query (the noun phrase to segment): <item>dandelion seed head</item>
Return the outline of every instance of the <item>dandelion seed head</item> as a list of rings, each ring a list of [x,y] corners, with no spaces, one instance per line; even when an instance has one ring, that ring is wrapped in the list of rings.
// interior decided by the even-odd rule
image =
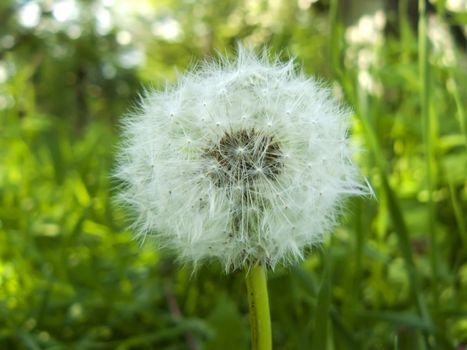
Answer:
[[[123,122],[123,139],[118,155],[118,166],[114,174],[123,184],[119,200],[133,210],[135,235],[142,238],[152,237],[163,248],[173,250],[181,260],[199,266],[203,261],[218,260],[227,271],[258,263],[274,268],[278,263],[287,264],[303,259],[305,250],[319,243],[335,227],[345,197],[369,193],[369,189],[351,159],[355,151],[347,143],[350,111],[332,98],[330,90],[321,83],[296,70],[292,61],[281,63],[277,60],[259,56],[241,47],[236,59],[206,62],[193,71],[179,78],[178,82],[164,91],[148,91],[142,100],[139,110],[126,117]]]

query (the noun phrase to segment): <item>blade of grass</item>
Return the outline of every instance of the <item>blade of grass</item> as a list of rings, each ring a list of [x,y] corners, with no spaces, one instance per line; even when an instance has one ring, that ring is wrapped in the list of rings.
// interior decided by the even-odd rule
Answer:
[[[455,102],[457,114],[458,121],[462,132],[464,134],[465,142],[464,146],[467,148],[467,115],[464,111],[464,108],[459,90],[459,87],[455,76],[452,73],[449,78],[447,86],[453,97]]]
[[[325,265],[325,269],[322,278],[322,280],[318,295],[315,311],[315,316],[313,334],[312,345],[311,349],[327,349],[329,310],[331,301],[330,270],[331,259],[324,255],[323,260]]]
[[[329,19],[331,31],[330,49],[330,53],[331,69],[334,76],[337,77],[341,76],[341,63],[340,65],[341,57],[341,51],[342,25],[339,19],[339,0],[330,0],[329,9]]]
[[[463,216],[461,206],[460,204],[452,181],[449,177],[448,179],[448,183],[449,187],[450,197],[456,220],[457,224],[464,247],[467,247],[467,233],[464,215]]]
[[[438,278],[439,274],[437,257],[435,220],[436,216],[435,205],[433,198],[434,180],[434,171],[433,145],[434,141],[433,128],[434,121],[429,112],[430,84],[429,76],[428,45],[426,0],[419,0],[418,44],[419,57],[420,100],[423,137],[424,141],[426,182],[426,190],[428,194],[426,210],[428,218],[428,231],[430,243],[430,256],[432,293],[433,305],[435,313],[438,308],[438,299],[439,291]]]
[[[421,288],[419,275],[414,263],[410,241],[409,234],[404,216],[396,194],[389,182],[386,172],[387,164],[382,151],[375,131],[368,117],[369,112],[367,107],[362,107],[362,102],[355,105],[360,109],[359,113],[362,123],[365,137],[368,143],[370,149],[375,159],[376,164],[381,181],[382,188],[384,192],[390,214],[398,240],[398,244],[402,255],[409,278],[410,284],[411,294],[417,309],[418,314],[431,325],[431,320]],[[428,346],[428,337],[426,334],[425,342]]]
[[[363,311],[358,314],[361,318],[369,320],[382,320],[400,328],[411,328],[411,329],[433,334],[437,336],[439,343],[435,349],[452,349],[453,345],[447,337],[446,335],[439,331],[430,323],[416,315],[404,312],[382,311]],[[422,345],[421,343],[422,348],[426,348]]]
[[[343,320],[341,315],[331,303],[329,307],[329,314],[335,331],[334,335],[336,336],[339,335],[341,340],[346,344],[348,349],[359,349],[363,346],[359,343],[352,330],[347,323]],[[315,283],[307,271],[300,267],[293,268],[294,275],[301,283],[306,289],[309,296],[308,300],[311,306],[315,309],[318,301],[316,300],[318,292]]]
[[[383,320],[388,322],[397,326],[401,326],[414,328],[420,330],[426,330],[432,333],[434,330],[432,325],[416,315],[402,312],[380,311],[363,311],[358,315],[364,319],[375,320]]]

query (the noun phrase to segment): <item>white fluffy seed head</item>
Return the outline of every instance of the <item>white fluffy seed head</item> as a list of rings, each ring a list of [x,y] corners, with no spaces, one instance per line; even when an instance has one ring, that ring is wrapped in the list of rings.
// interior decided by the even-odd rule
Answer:
[[[197,70],[181,77],[176,85],[167,87],[165,91],[150,91],[142,101],[139,111],[124,119],[124,135],[118,156],[118,167],[114,176],[124,183],[119,198],[121,202],[132,208],[135,214],[134,226],[137,237],[153,236],[160,246],[174,251],[182,261],[198,264],[209,259],[218,259],[227,271],[257,263],[261,263],[272,268],[279,263],[285,264],[302,259],[304,249],[320,243],[334,225],[345,197],[367,193],[368,189],[351,160],[353,152],[347,138],[350,112],[331,97],[330,90],[294,69],[293,62],[281,63],[258,56],[240,47],[237,59],[203,63]]]

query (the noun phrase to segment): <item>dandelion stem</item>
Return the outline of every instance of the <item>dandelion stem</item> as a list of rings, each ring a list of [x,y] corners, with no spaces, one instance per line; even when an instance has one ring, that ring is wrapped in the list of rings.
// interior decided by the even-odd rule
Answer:
[[[266,269],[262,265],[258,264],[250,268],[246,273],[250,318],[252,342],[252,350],[272,350],[272,341],[270,315],[267,285]]]

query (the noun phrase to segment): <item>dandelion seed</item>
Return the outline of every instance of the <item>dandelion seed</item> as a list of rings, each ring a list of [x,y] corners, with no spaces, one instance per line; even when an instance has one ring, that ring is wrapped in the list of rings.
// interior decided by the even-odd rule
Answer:
[[[292,62],[281,63],[257,56],[245,49],[240,49],[237,60],[206,63],[197,70],[180,78],[177,84],[162,91],[150,91],[143,100],[139,111],[124,119],[124,140],[119,151],[119,166],[114,175],[125,184],[119,198],[136,212],[135,229],[138,237],[153,236],[160,246],[174,251],[181,260],[198,265],[205,260],[217,260],[228,270],[259,264],[273,268],[279,263],[286,264],[302,259],[306,248],[318,243],[332,230],[346,196],[369,193],[369,189],[351,160],[354,150],[346,143],[350,111],[332,99],[329,88],[295,70]]]

